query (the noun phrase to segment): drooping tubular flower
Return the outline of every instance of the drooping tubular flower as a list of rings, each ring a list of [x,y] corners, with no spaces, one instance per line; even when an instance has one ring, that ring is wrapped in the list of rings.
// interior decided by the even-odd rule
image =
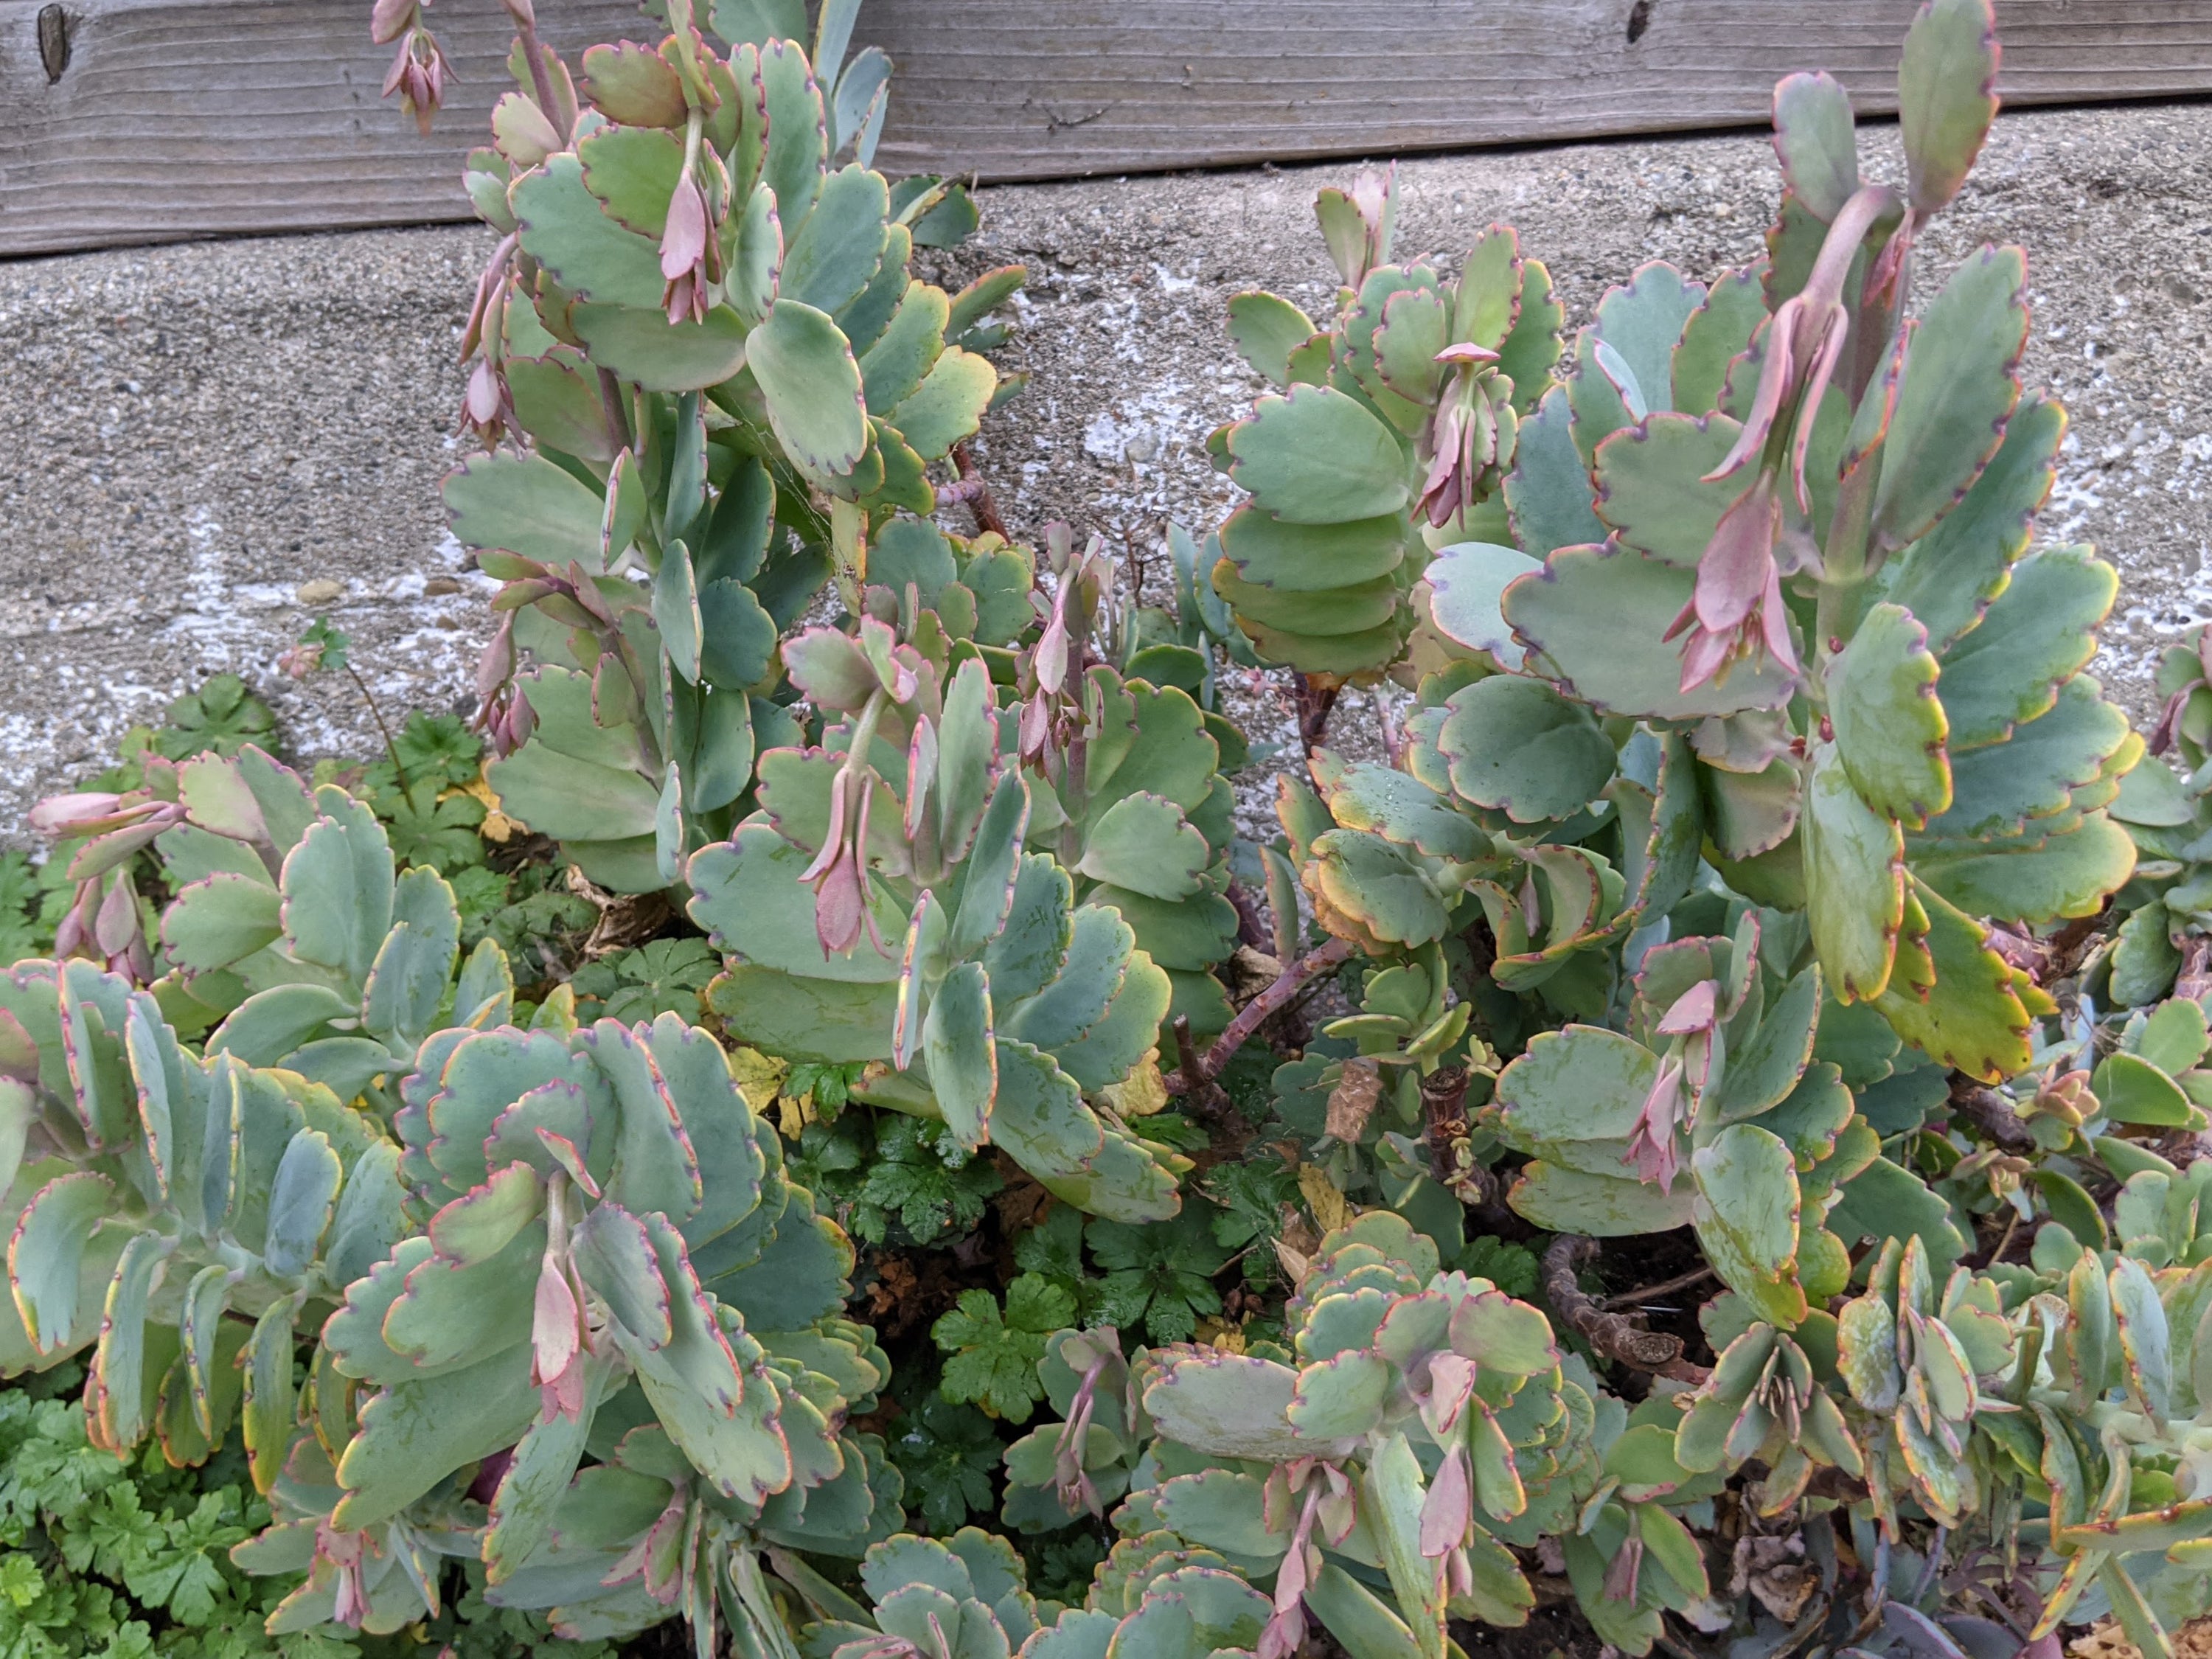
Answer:
[[[688,169],[679,179],[671,201],[660,247],[660,267],[666,283],[662,301],[671,323],[702,320],[708,310],[705,261],[708,237],[705,199]]]
[[[1680,1115],[1683,1066],[1680,1058],[1670,1056],[1662,1066],[1658,1077],[1646,1097],[1632,1129],[1623,1163],[1633,1164],[1641,1181],[1659,1182],[1662,1191],[1671,1193],[1671,1182],[1680,1169],[1674,1139]]]
[[[447,78],[457,79],[434,37],[424,27],[410,28],[402,40],[382,88],[384,97],[398,93],[403,112],[414,117],[422,136],[429,136]]]
[[[1437,352],[1436,361],[1453,366],[1454,372],[1432,418],[1427,441],[1431,460],[1419,504],[1431,526],[1442,526],[1475,501],[1482,479],[1499,461],[1500,434],[1494,368],[1500,358],[1497,352],[1470,343],[1459,343]]]
[[[1070,1510],[1080,1510],[1103,1518],[1105,1510],[1084,1465],[1084,1454],[1102,1378],[1110,1365],[1118,1370],[1126,1387],[1127,1369],[1121,1356],[1116,1329],[1109,1326],[1067,1338],[1060,1352],[1064,1362],[1085,1367],[1054,1445],[1054,1490],[1063,1505]]]
[[[1317,1527],[1332,1546],[1341,1545],[1356,1520],[1355,1491],[1347,1474],[1339,1464],[1307,1457],[1277,1466],[1268,1477],[1263,1492],[1263,1516],[1270,1532],[1279,1528],[1292,1502],[1298,1505],[1289,1547],[1278,1571],[1272,1614],[1255,1649],[1257,1659],[1288,1659],[1302,1647],[1306,1632],[1303,1594],[1321,1571],[1324,1558],[1312,1537]]]
[[[1675,1135],[1683,1114],[1686,1075],[1694,1057],[1699,1075],[1705,1072],[1705,1050],[1719,1020],[1717,981],[1699,980],[1676,1000],[1656,1025],[1657,1033],[1684,1040],[1664,1060],[1635,1121],[1622,1162],[1634,1165],[1641,1180],[1657,1182],[1663,1192],[1671,1193],[1671,1183],[1680,1170]],[[1694,1045],[1700,1052],[1693,1057],[1685,1051]]]
[[[332,1620],[346,1629],[359,1629],[370,1611],[364,1568],[364,1556],[370,1552],[368,1534],[337,1528],[327,1517],[316,1522],[316,1555],[331,1565],[336,1579]]]
[[[857,944],[864,926],[878,955],[890,954],[877,930],[872,911],[866,902],[866,875],[862,864],[867,842],[875,773],[856,754],[865,743],[855,743],[856,756],[848,761],[833,782],[829,829],[819,853],[799,878],[811,884],[815,894],[817,932],[825,957],[848,951]]]
[[[182,803],[149,793],[125,795],[92,791],[41,799],[26,817],[35,833],[58,841],[92,836],[71,859],[69,873],[78,884],[70,907],[58,926],[54,951],[58,959],[82,953],[99,959],[107,969],[140,986],[152,982],[156,973],[128,861],[131,855],[187,819]],[[173,773],[167,787],[174,793]]]
[[[1760,336],[1760,372],[1750,413],[1727,457],[1700,481],[1716,483],[1758,462],[1752,480],[1722,516],[1699,565],[1692,597],[1662,637],[1683,636],[1681,690],[1722,679],[1736,662],[1766,658],[1794,674],[1800,671],[1781,587],[1782,578],[1817,564],[1819,553],[1808,538],[1790,544],[1783,539],[1782,477],[1786,467],[1799,511],[1812,510],[1805,470],[1814,423],[1844,349],[1852,318],[1842,295],[1851,263],[1869,231],[1898,205],[1893,191],[1872,186],[1854,194],[1837,216],[1805,287],[1778,307]]]
[[[534,1295],[532,1332],[532,1382],[540,1389],[540,1420],[549,1422],[560,1416],[574,1421],[581,1414],[584,1390],[582,1358],[586,1344],[583,1298],[569,1255],[566,1173],[556,1170],[550,1177],[545,1200],[547,1241]]]
[[[503,338],[508,269],[519,247],[519,236],[510,234],[498,245],[481,276],[459,348],[462,362],[482,351],[467,385],[456,430],[474,432],[488,448],[495,447],[508,428],[516,423],[514,406],[503,368]]]
[[[702,112],[695,110],[688,125],[684,164],[671,198],[660,243],[659,262],[665,285],[662,303],[671,324],[703,320],[708,308],[708,290],[712,278],[708,260],[714,243],[706,197],[700,185]]]
[[[1771,475],[1763,471],[1747,491],[1723,514],[1699,564],[1692,596],[1662,637],[1669,641],[1688,632],[1682,651],[1681,690],[1722,678],[1736,661],[1765,654],[1794,673],[1799,668],[1780,586],[1781,572],[1775,553],[1781,510]]]

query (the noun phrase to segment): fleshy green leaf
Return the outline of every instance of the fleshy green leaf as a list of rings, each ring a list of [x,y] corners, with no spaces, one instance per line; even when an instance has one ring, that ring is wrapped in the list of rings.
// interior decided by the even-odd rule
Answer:
[[[1951,805],[1952,779],[1945,744],[1948,727],[1937,692],[1938,665],[1928,650],[1926,630],[1902,607],[1883,603],[1873,607],[1829,673],[1829,714],[1833,725],[1837,753],[1858,795],[1873,809],[1917,830]]]

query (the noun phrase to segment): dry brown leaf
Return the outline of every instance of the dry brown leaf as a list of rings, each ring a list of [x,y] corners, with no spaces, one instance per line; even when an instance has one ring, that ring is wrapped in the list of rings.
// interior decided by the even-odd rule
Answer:
[[[1340,1080],[1329,1095],[1327,1106],[1326,1133],[1346,1145],[1357,1146],[1379,1101],[1382,1083],[1379,1068],[1372,1060],[1355,1059],[1344,1061]]]
[[[2108,1617],[2067,1644],[2066,1650],[2071,1659],[2142,1659],[2139,1650],[2126,1636],[2116,1620]],[[2175,1659],[2212,1659],[2212,1615],[2191,1620],[2172,1634],[2171,1641]]]

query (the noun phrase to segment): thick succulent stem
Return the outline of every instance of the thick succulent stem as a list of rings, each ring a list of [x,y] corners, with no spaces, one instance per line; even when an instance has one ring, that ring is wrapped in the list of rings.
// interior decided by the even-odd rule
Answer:
[[[1425,1138],[1429,1151],[1432,1176],[1441,1184],[1450,1185],[1456,1173],[1452,1158],[1452,1143],[1469,1133],[1464,1103],[1471,1076],[1464,1067],[1444,1067],[1421,1079],[1420,1090]]]
[[[960,482],[938,491],[939,501],[960,500],[969,507],[978,532],[989,532],[1011,540],[1005,522],[987,483],[981,478],[965,442],[954,445],[951,454]]]
[[[1579,1263],[1595,1255],[1600,1247],[1595,1239],[1565,1233],[1556,1238],[1543,1255],[1541,1284],[1552,1307],[1562,1321],[1583,1334],[1601,1355],[1638,1369],[1698,1385],[1709,1378],[1710,1370],[1683,1359],[1683,1344],[1675,1337],[1640,1329],[1622,1315],[1609,1312],[1580,1288],[1575,1274]]]
[[[1969,1121],[2001,1146],[2019,1150],[2033,1149],[2035,1138],[2003,1095],[1961,1074],[1954,1073],[1950,1083],[1949,1103],[1954,1113]]]
[[[1171,1097],[1186,1094],[1218,1076],[1232,1056],[1269,1017],[1288,1004],[1309,981],[1346,960],[1352,951],[1351,941],[1334,938],[1285,969],[1280,977],[1244,1006],[1206,1052],[1195,1057],[1195,1074],[1182,1067],[1163,1079],[1166,1093]]]
[[[1192,1105],[1208,1115],[1217,1116],[1230,1104],[1225,1091],[1212,1080],[1212,1075],[1197,1050],[1188,1015],[1176,1015],[1172,1025],[1177,1049],[1178,1070],[1170,1077],[1198,1079],[1184,1091],[1170,1090],[1170,1093],[1188,1093]]]
[[[566,142],[569,136],[561,124],[559,107],[544,49],[539,41],[535,25],[533,8],[526,6],[517,8],[509,6],[517,23],[519,41],[531,74],[533,90],[540,109]]]
[[[621,447],[631,448],[635,442],[629,411],[620,383],[610,370],[600,367],[596,372],[604,408]]]
[[[1256,950],[1271,950],[1275,941],[1253,896],[1232,878],[1228,884],[1226,895],[1238,915],[1238,942]]]
[[[1300,674],[1293,680],[1293,696],[1302,751],[1309,757],[1325,738],[1328,719],[1341,690],[1341,683],[1329,677]]]

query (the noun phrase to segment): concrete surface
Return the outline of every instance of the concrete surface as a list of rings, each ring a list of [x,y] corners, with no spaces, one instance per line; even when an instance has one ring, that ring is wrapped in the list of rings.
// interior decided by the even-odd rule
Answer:
[[[0,842],[17,841],[28,801],[109,758],[124,730],[212,671],[238,671],[275,704],[300,754],[366,753],[374,730],[349,682],[289,683],[274,660],[313,613],[296,597],[305,583],[339,583],[332,618],[355,637],[354,661],[388,707],[464,708],[487,586],[446,532],[435,483],[458,454],[450,433],[462,386],[453,355],[486,234],[443,228],[188,246],[0,264]],[[2002,118],[1971,188],[1925,245],[1936,270],[1984,240],[2026,245],[2036,311],[2027,370],[2069,404],[2075,422],[2045,534],[2094,540],[2121,566],[2124,593],[2099,671],[2140,714],[2158,644],[2212,611],[2209,375],[2212,366],[2212,106],[2027,112]],[[1222,516],[1232,492],[1205,461],[1204,433],[1241,411],[1258,386],[1227,348],[1222,319],[1231,293],[1266,285],[1324,313],[1334,282],[1310,216],[1313,190],[1352,171],[1335,167],[989,189],[976,243],[943,261],[942,276],[1019,260],[1033,273],[1003,366],[1031,373],[1030,391],[989,423],[977,453],[1012,525],[1029,532],[1055,518],[1149,548],[1170,517],[1202,529]],[[1663,257],[1700,276],[1754,256],[1778,185],[1765,140],[1752,135],[1425,158],[1401,163],[1401,252],[1457,253],[1486,222],[1507,219],[1553,270],[1575,324],[1637,263]],[[1893,130],[1874,129],[1870,146],[1893,173]]]

